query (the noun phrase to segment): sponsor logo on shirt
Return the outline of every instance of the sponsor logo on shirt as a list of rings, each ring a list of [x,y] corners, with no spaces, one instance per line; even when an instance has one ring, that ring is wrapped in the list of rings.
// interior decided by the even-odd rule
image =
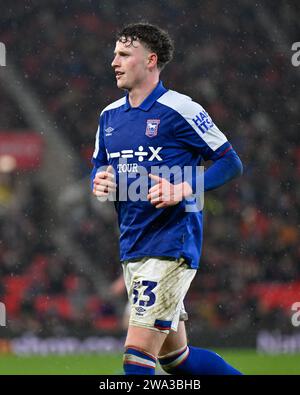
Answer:
[[[198,128],[203,134],[207,131],[214,126],[214,124],[212,120],[208,114],[205,110],[203,110],[192,119],[195,124]]]
[[[156,159],[156,160],[161,161],[163,160],[161,156],[160,155],[162,154],[159,154],[163,147],[155,147],[157,148],[150,146],[148,147],[148,151],[144,149],[144,147],[143,146],[139,146],[137,150],[131,149],[127,150],[123,150],[116,152],[107,152],[107,160],[111,159],[122,158],[126,159],[131,158],[137,158],[139,162],[143,162],[144,158],[149,161],[152,161]]]

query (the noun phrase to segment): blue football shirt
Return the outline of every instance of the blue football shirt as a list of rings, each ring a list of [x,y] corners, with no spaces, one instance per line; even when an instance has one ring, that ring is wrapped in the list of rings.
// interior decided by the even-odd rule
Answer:
[[[128,99],[128,95],[107,106],[101,113],[96,137],[95,148],[92,160],[94,167],[92,174],[92,179],[99,168],[103,166],[112,165],[115,171],[117,184],[119,189],[124,172],[137,172],[141,165],[149,174],[153,166],[183,167],[188,166],[199,166],[202,160],[215,160],[231,147],[225,136],[214,123],[203,107],[187,96],[167,89],[160,82],[139,107],[131,107]],[[202,211],[187,212],[185,199],[177,205],[166,208],[157,209],[145,199],[135,201],[119,199],[115,202],[120,230],[120,257],[121,261],[137,259],[148,256],[167,257],[177,258],[184,257],[192,269],[199,266],[202,244],[203,222]],[[128,178],[128,187],[137,178]]]

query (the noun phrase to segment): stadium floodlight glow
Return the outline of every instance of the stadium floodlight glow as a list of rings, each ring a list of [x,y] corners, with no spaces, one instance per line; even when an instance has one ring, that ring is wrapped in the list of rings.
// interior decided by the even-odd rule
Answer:
[[[6,326],[6,309],[4,303],[1,303],[0,301],[0,326]]]
[[[0,155],[0,173],[10,173],[15,170],[17,166],[17,162],[16,160],[13,156],[9,155],[1,155],[1,152]]]
[[[6,66],[6,48],[4,43],[0,42],[0,66]]]

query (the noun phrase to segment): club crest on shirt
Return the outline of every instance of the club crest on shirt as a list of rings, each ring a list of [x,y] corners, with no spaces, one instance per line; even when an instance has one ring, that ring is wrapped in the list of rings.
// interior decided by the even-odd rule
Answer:
[[[151,138],[156,136],[158,132],[158,128],[160,121],[159,119],[150,119],[148,120],[147,121],[147,125],[145,134],[149,137]]]

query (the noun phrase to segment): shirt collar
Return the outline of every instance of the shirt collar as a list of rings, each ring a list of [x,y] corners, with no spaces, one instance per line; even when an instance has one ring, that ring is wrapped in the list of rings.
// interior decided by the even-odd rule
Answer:
[[[144,100],[137,108],[142,110],[144,111],[148,111],[160,96],[166,92],[167,92],[167,90],[163,85],[161,81],[157,84],[157,85],[153,90]],[[127,92],[126,98],[126,102],[124,108],[125,112],[131,109],[132,108],[129,101],[128,93]]]

